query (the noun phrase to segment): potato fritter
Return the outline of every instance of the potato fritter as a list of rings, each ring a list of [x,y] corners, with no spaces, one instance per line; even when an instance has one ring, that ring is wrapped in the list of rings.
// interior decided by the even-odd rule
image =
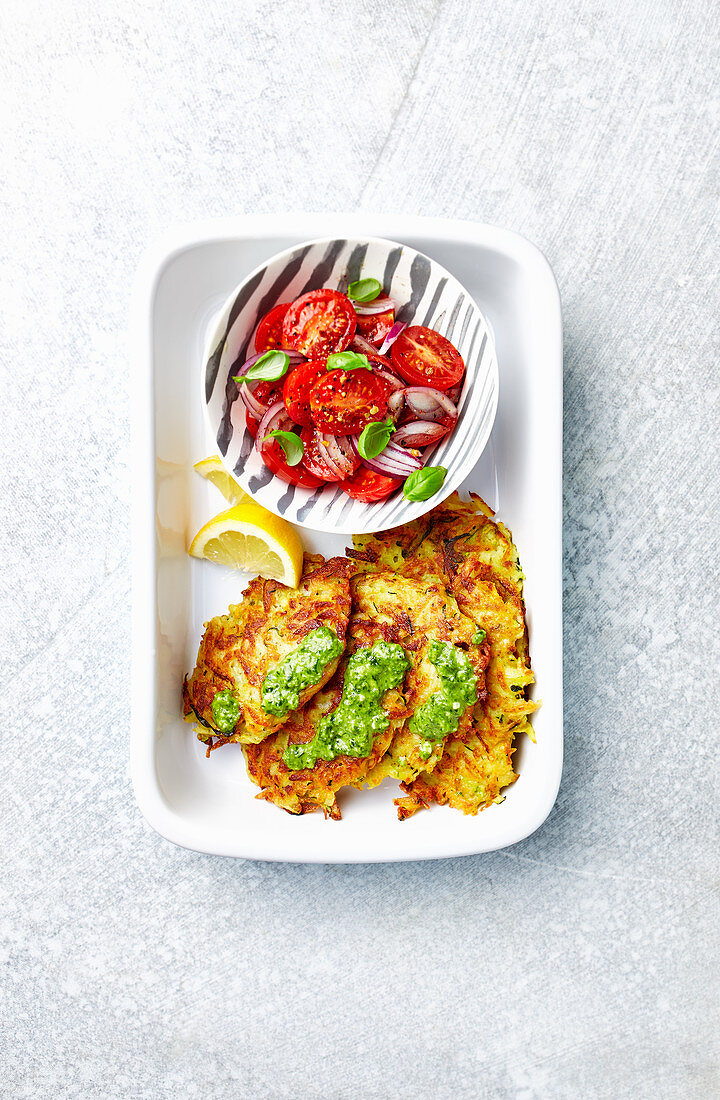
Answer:
[[[501,790],[516,779],[511,760],[516,736],[523,732],[534,738],[527,716],[537,708],[526,696],[526,687],[534,681],[529,662],[522,587],[523,576],[510,532],[504,525],[494,520],[492,511],[477,495],[464,503],[456,493],[426,516],[395,530],[354,538],[355,550],[349,552],[365,570],[393,568],[422,584],[444,584],[454,596],[461,611],[485,632],[490,659],[486,676],[486,696],[475,706],[471,736],[450,738],[433,771],[425,769],[414,782],[402,784],[408,796],[397,800],[399,817],[407,817],[433,799],[473,814],[498,799]]]
[[[474,702],[485,697],[485,671],[489,656],[488,647],[475,641],[476,629],[474,623],[460,611],[456,601],[446,590],[440,579],[430,576],[423,578],[421,583],[398,574],[381,573],[356,579],[353,584],[353,606],[375,620],[409,652],[412,666],[405,681],[405,693],[409,715],[398,728],[383,759],[370,770],[360,786],[373,787],[389,776],[411,782],[421,771],[432,772],[443,754],[447,735],[431,739],[416,727],[413,717],[442,691],[440,674],[431,657],[431,642],[439,641],[462,647],[471,664],[475,679]],[[470,733],[472,719],[472,703],[460,714],[455,736],[462,739]]]
[[[228,742],[256,743],[279,729],[293,714],[270,713],[267,693],[263,695],[263,686],[269,674],[294,653],[311,632],[329,631],[342,644],[334,646],[339,652],[324,666],[321,677],[298,692],[298,706],[303,706],[335,673],[343,650],[350,611],[349,575],[354,568],[344,557],[333,558],[326,562],[319,556],[305,555],[303,577],[297,589],[291,589],[277,582],[255,577],[244,592],[242,603],[229,607],[229,613],[208,621],[200,646],[195,669],[183,688],[184,713],[188,720],[199,722],[198,737],[212,748]],[[226,693],[231,721],[237,714],[237,722],[221,730],[212,704],[219,693]]]
[[[491,726],[486,716],[481,713],[476,719],[471,734],[464,742],[454,738],[449,740],[442,759],[433,773],[423,772],[413,783],[403,786],[407,794],[395,800],[400,820],[407,818],[421,808],[426,808],[431,801],[449,805],[468,814],[474,814],[499,799],[501,790],[515,781],[516,777],[510,758],[512,750],[508,742],[508,731],[499,731]],[[513,729],[512,736],[516,737],[524,732],[532,733],[530,724],[526,721]]]
[[[295,591],[257,577],[246,589],[242,603],[207,623],[194,672],[183,688],[187,720],[200,722],[199,738],[213,748],[231,741],[241,741],[250,779],[262,789],[257,796],[298,815],[318,809],[336,820],[341,816],[337,795],[342,787],[374,787],[390,776],[399,780],[405,795],[394,800],[400,821],[435,801],[472,814],[503,798],[502,791],[517,778],[511,761],[517,740],[524,733],[535,740],[529,717],[537,706],[526,694],[534,679],[530,666],[521,568],[511,534],[478,496],[464,503],[457,493],[421,519],[391,531],[356,537],[347,558],[306,557],[302,583]]]
[[[262,788],[260,796],[297,815],[320,807],[328,817],[341,817],[336,795],[340,788],[351,785],[359,787],[376,785],[389,775],[412,779],[422,770],[431,769],[440,758],[445,738],[433,740],[413,728],[413,716],[441,692],[441,681],[436,667],[430,658],[431,642],[445,642],[461,648],[473,671],[474,698],[484,697],[487,650],[472,640],[476,633],[474,624],[460,612],[454,599],[439,585],[421,585],[393,573],[383,572],[352,579],[353,611],[347,633],[348,654],[330,683],[288,721],[285,727],[259,745],[244,747],[250,778]],[[402,647],[409,666],[403,681],[383,695],[380,702],[388,723],[374,735],[370,754],[358,757],[340,753],[333,759],[318,759],[314,766],[295,770],[286,763],[290,747],[312,743],[327,716],[334,712],[341,702],[349,662],[356,653],[382,642]],[[459,717],[459,737],[470,733],[472,702]]]

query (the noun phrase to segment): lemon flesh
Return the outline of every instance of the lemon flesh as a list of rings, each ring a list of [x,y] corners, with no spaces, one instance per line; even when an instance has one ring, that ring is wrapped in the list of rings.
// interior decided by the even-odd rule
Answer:
[[[275,580],[294,588],[299,584],[303,566],[303,548],[299,536],[290,524],[250,500],[219,514],[203,526],[192,541],[188,552],[193,556]]]
[[[194,464],[194,468],[198,474],[213,484],[230,504],[235,505],[252,501],[251,497],[245,493],[238,483],[226,469],[217,455],[212,455]]]

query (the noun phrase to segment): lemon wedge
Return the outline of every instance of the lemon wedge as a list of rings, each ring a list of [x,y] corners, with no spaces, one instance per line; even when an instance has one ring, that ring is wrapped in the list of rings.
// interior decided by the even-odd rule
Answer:
[[[190,555],[279,581],[290,587],[297,587],[303,570],[303,548],[299,536],[291,525],[249,499],[221,513],[206,523],[196,535],[189,548]]]
[[[230,504],[236,505],[253,500],[240,486],[226,469],[217,455],[212,455],[194,464],[194,468],[200,476],[211,482],[221,493]]]

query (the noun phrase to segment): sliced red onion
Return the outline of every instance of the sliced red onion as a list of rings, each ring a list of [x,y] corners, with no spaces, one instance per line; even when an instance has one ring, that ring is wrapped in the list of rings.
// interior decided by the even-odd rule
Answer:
[[[413,469],[420,469],[424,464],[424,458],[416,449],[408,449],[396,445],[394,439],[391,439],[384,452],[389,458],[402,464],[410,463]]]
[[[415,421],[401,426],[393,435],[392,440],[394,444],[412,448],[425,447],[437,442],[450,431],[451,427],[429,421]]]
[[[387,334],[379,349],[379,354],[385,354],[405,328],[407,327],[407,323],[395,322]]]
[[[321,459],[335,477],[339,480],[343,480],[346,476],[339,467],[335,463],[332,459],[329,452],[324,434],[316,430],[314,434],[318,445],[318,449]]]
[[[291,430],[294,425],[288,415],[284,402],[281,400],[274,403],[268,410],[260,422],[255,441],[255,448],[261,453],[265,446],[265,438],[269,432],[276,430]]]
[[[388,383],[396,391],[404,390],[406,384],[395,375],[389,372],[380,369],[374,365],[372,365],[373,373]]]
[[[239,391],[240,396],[248,412],[256,419],[260,420],[268,410],[268,406],[257,400],[254,396],[252,391],[247,383],[243,382],[240,386]]]
[[[260,420],[268,410],[268,404],[259,401],[254,395],[254,389],[262,379],[258,379],[249,383],[245,382],[239,384],[239,394],[248,412],[256,419]],[[245,375],[248,371],[266,352],[261,352],[252,357],[244,363],[238,372],[239,377]],[[270,349],[280,351],[289,356],[291,369],[305,358],[299,352],[282,349]]]
[[[353,302],[353,304],[356,314],[360,316],[369,316],[382,313],[394,308],[394,302],[388,297],[383,295],[369,302]]]
[[[373,359],[382,363],[392,370],[392,364],[390,360],[384,356],[368,341],[356,332],[351,342],[351,347]]]
[[[390,461],[383,455],[370,460],[362,459],[362,465],[371,470],[386,476],[398,478],[406,478],[413,470],[398,466]]]
[[[350,437],[354,450],[365,466],[383,475],[404,478],[423,466],[423,458],[419,453],[406,450],[391,443],[377,456],[371,459],[364,458],[359,452],[359,435]]]
[[[462,390],[463,383],[462,381],[447,391],[447,395],[450,400],[457,406]]]
[[[447,395],[441,391],[430,387],[409,387],[404,390],[406,403],[413,413],[421,419],[431,421],[440,421],[444,417],[449,417],[453,420],[457,419],[458,413],[457,408]]]
[[[399,458],[393,453],[388,453],[387,448],[383,453],[370,460],[363,459],[364,464],[370,468],[386,475],[405,478],[418,469],[423,465],[422,459],[408,464],[403,458],[402,453]],[[402,451],[398,447],[398,452]]]
[[[325,446],[321,445],[321,453],[332,470],[339,472],[341,480],[346,478],[355,470],[354,451],[347,437],[337,437],[330,433],[320,433],[319,438]]]
[[[256,353],[256,354],[242,364],[242,366],[235,372],[239,375],[245,374],[249,368],[255,364],[265,352]]]
[[[400,413],[404,404],[404,388],[395,390],[388,399],[388,413],[395,419]]]

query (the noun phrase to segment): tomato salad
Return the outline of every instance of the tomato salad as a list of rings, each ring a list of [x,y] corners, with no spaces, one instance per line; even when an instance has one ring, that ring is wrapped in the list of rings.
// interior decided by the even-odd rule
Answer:
[[[346,294],[328,288],[309,292],[291,302],[278,304],[261,319],[255,334],[255,354],[235,377],[246,412],[247,427],[263,462],[276,476],[289,483],[309,488],[335,483],[352,498],[366,502],[379,501],[400,488],[409,500],[427,500],[443,486],[446,468],[425,466],[424,452],[453,430],[458,418],[457,404],[466,367],[457,349],[434,329],[395,322],[395,303],[384,293],[379,280],[367,278],[351,283]]]

